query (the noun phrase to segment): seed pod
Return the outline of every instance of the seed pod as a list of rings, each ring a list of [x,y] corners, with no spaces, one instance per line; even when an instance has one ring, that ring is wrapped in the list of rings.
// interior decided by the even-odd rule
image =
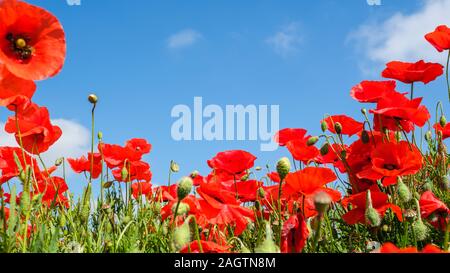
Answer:
[[[179,201],[183,200],[187,195],[191,192],[193,184],[193,180],[189,177],[184,177],[179,180],[177,188],[177,196]]]
[[[277,167],[276,165],[277,172],[281,180],[282,182],[290,171],[291,167],[291,165],[290,160],[286,157],[282,157],[277,163]]]

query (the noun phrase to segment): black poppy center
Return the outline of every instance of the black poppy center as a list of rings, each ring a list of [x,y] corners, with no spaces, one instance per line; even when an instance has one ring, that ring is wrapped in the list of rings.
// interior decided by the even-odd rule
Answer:
[[[393,164],[386,164],[385,163],[384,168],[388,170],[393,170],[398,169],[398,166],[397,166]]]
[[[5,38],[5,39],[9,41],[11,51],[21,60],[27,60],[31,58],[33,53],[33,47],[30,45],[31,39],[27,37],[24,35],[15,35],[12,33],[8,33]]]

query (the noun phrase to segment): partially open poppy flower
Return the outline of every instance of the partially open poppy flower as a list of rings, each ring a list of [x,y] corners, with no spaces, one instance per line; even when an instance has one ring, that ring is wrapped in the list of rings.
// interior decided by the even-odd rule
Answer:
[[[315,159],[320,153],[318,148],[314,146],[311,146],[307,145],[307,142],[309,137],[304,137],[306,138],[300,139],[292,140],[288,142],[286,146],[289,151],[292,155],[295,160],[301,161],[305,163],[306,164],[310,161]]]
[[[21,111],[27,107],[30,103],[30,101],[36,90],[36,86],[34,82],[29,80],[25,80],[17,77],[6,69],[5,65],[0,63],[0,106],[6,106],[9,110],[14,111]]]
[[[115,179],[120,182],[143,181],[147,182],[151,181],[152,175],[152,173],[150,169],[150,165],[148,163],[141,161],[130,161],[125,164],[122,168],[117,168],[111,171]],[[127,170],[127,174],[124,178],[122,170],[125,168]]]
[[[363,130],[363,123],[357,121],[352,118],[345,115],[335,115],[326,118],[321,122],[326,122],[329,131],[335,134],[336,132],[335,128],[335,124],[338,123],[342,126],[342,129],[341,134],[351,136],[360,132]]]
[[[20,148],[16,147],[0,147],[0,168],[1,172],[0,181],[0,185],[19,175],[20,171],[16,163],[14,153],[17,157],[21,166],[30,165],[37,166],[36,160],[30,157],[29,154],[25,153],[25,162],[24,160],[24,156],[22,156],[22,152]]]
[[[444,126],[446,127],[442,127],[442,126],[438,121],[433,127],[436,131],[442,133],[442,139],[446,139],[450,137],[450,123],[448,123]]]
[[[299,140],[304,139],[307,132],[305,129],[297,128],[286,128],[277,132],[274,137],[275,142],[276,142],[281,146],[286,146],[288,142],[292,141],[293,140]]]
[[[93,160],[92,179],[96,179],[100,176],[102,169],[102,158],[101,154],[97,153],[93,154],[89,153],[87,158],[83,156],[79,158],[66,158],[69,163],[69,164],[73,171],[77,173],[87,172],[91,173],[91,156]]]
[[[390,62],[386,65],[386,69],[382,73],[382,77],[387,78],[395,79],[407,84],[410,84],[416,82],[422,82],[425,84],[435,80],[435,79],[443,74],[443,65],[436,63],[427,63],[422,60],[415,63],[411,63],[396,61]]]
[[[372,164],[368,166],[363,170],[357,174],[358,177],[373,180],[377,180],[384,177],[391,178],[396,178],[388,182],[387,184],[385,180],[383,183],[386,186],[397,182],[396,179],[399,176],[411,175],[417,173],[422,168],[423,162],[423,158],[417,146],[411,145],[406,141],[402,141],[398,143],[390,142],[378,144],[371,154],[371,160]]]
[[[22,140],[23,148],[28,152],[32,154],[38,154],[46,151],[62,136],[62,130],[57,126],[53,126],[50,121],[49,113],[47,107],[40,107],[35,104],[32,104],[23,112],[18,115],[18,123]],[[17,129],[15,117],[9,117],[5,126],[5,131],[9,133],[14,133],[17,143],[20,143],[19,132]]]
[[[307,240],[309,236],[309,231],[303,215],[300,213],[290,217],[283,225],[281,236],[281,252],[286,253],[300,253],[303,249],[306,244]]]
[[[360,102],[365,103],[375,103],[381,98],[389,95],[390,92],[395,91],[396,85],[396,81],[363,81],[357,85],[352,88],[350,93],[351,97]]]
[[[211,168],[225,171],[233,175],[242,173],[247,170],[253,167],[256,157],[249,153],[245,151],[241,150],[232,150],[230,151],[220,152],[213,158],[207,162]]]
[[[447,226],[447,224],[450,220],[450,209],[440,200],[434,195],[432,191],[427,191],[423,193],[419,201],[421,212],[422,218],[427,219],[431,224],[437,228],[444,230]]]
[[[421,106],[422,98],[416,98],[412,100],[408,99],[402,94],[397,92],[393,92],[388,96],[386,96],[378,100],[376,109],[369,111],[374,114],[374,129],[381,132],[383,127],[384,127],[390,130],[397,131],[403,130],[407,132],[412,130],[414,125],[421,127],[423,127],[430,118],[430,114],[427,108],[423,104]]]
[[[0,60],[6,67],[9,71],[18,77],[28,80],[42,80],[55,75],[61,70],[65,59],[66,49],[65,35],[62,27],[57,18],[47,11],[39,7],[15,0],[2,0],[0,4]]]
[[[445,25],[440,25],[432,32],[425,35],[426,40],[432,44],[439,52],[450,49],[450,28]]]
[[[366,209],[367,192],[360,192],[360,193],[352,195],[342,200],[341,203],[345,208],[351,203],[354,208],[342,216],[343,219],[347,224],[352,225],[359,223],[366,224],[366,219],[365,215]],[[393,211],[399,221],[403,221],[402,211],[401,208],[395,205],[388,202],[388,196],[384,193],[378,190],[376,185],[371,188],[371,198],[373,207],[379,214],[382,219],[389,208]]]

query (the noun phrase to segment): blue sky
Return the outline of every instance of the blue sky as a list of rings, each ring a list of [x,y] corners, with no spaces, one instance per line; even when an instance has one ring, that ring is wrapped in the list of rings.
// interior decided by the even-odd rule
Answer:
[[[205,161],[221,151],[232,149],[244,149],[258,156],[257,165],[263,166],[268,163],[273,167],[277,159],[288,154],[284,148],[273,152],[259,152],[259,141],[189,141],[175,142],[171,136],[171,125],[176,120],[169,115],[176,104],[193,105],[193,96],[202,96],[204,104],[216,104],[223,107],[227,104],[280,105],[280,127],[299,127],[308,129],[313,135],[320,132],[320,121],[324,114],[347,114],[359,119],[361,105],[351,99],[348,93],[351,87],[365,79],[377,80],[386,60],[416,61],[422,58],[433,61],[443,60],[422,37],[438,24],[449,23],[450,1],[381,0],[381,6],[369,6],[366,0],[280,1],[271,0],[221,1],[159,1],[133,0],[127,1],[81,0],[81,6],[69,6],[65,0],[34,0],[29,2],[47,8],[60,19],[66,31],[68,52],[64,70],[56,77],[39,83],[34,101],[49,108],[52,118],[68,120],[86,128],[90,126],[90,107],[86,96],[93,91],[100,97],[97,112],[97,129],[103,132],[105,142],[121,144],[133,137],[146,138],[153,146],[152,153],[145,158],[151,165],[154,184],[166,184],[170,159],[177,161],[181,167],[178,177],[197,169],[204,174],[209,171]],[[418,84],[416,94],[425,97],[425,102],[434,116],[434,105],[439,100],[446,102],[446,88],[443,77],[425,87]],[[69,187],[76,192],[85,184],[83,176],[70,176]],[[79,140],[87,134],[75,135],[80,130],[74,130],[73,140],[78,144],[72,149],[83,150],[87,144]],[[8,112],[2,109],[0,122],[5,122]],[[399,91],[408,91],[404,85],[399,84]],[[65,151],[72,150],[70,140]]]

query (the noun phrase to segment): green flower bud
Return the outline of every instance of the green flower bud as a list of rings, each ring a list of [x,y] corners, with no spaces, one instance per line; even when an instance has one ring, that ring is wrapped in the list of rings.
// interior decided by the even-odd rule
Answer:
[[[321,128],[322,132],[326,132],[328,130],[328,126],[326,122],[324,120],[321,124]]]
[[[314,137],[310,137],[307,141],[307,146],[312,146],[316,144],[318,142],[319,138],[316,136],[312,136]]]
[[[362,107],[361,112],[363,115],[367,115],[367,111],[364,107],[363,109]]]
[[[180,169],[178,164],[176,162],[172,161],[171,160],[171,164],[170,167],[171,171],[175,173],[179,172],[179,168]]]
[[[98,97],[94,94],[90,94],[88,97],[88,101],[93,104],[96,104],[98,101]]]
[[[331,197],[326,193],[322,191],[321,191],[314,195],[314,202],[315,208],[319,213],[319,215],[323,215],[327,210],[332,201]]]
[[[408,187],[406,186],[401,178],[398,178],[397,190],[400,200],[402,203],[406,203],[410,201],[412,197],[412,195]]]
[[[128,179],[129,173],[126,167],[127,166],[124,166],[121,171],[121,179],[125,181],[129,180]]]
[[[242,176],[240,180],[243,181],[247,181],[249,179],[250,175],[251,174],[247,173],[246,174]]]
[[[430,181],[429,181],[425,183],[424,186],[423,185],[425,191],[432,191],[433,189],[433,183]]]
[[[262,167],[258,166],[256,166],[255,169],[257,171],[261,171],[262,169]]]
[[[103,134],[100,130],[97,135],[98,140],[102,141],[103,137]]]
[[[366,200],[366,206],[365,217],[366,223],[373,227],[376,227],[380,225],[381,223],[381,219],[380,215],[377,210],[373,208],[370,189],[367,191]]]
[[[270,226],[268,222],[266,222],[266,237],[264,241],[259,245],[255,248],[255,253],[279,253],[280,251],[279,247],[277,245],[273,239],[272,231]]]
[[[362,142],[366,144],[370,142],[370,137],[368,131],[364,130],[363,129],[361,136],[361,138]]]
[[[192,189],[193,184],[193,180],[189,177],[184,177],[179,180],[177,188],[177,192],[178,200],[182,200],[187,196],[188,196]]]
[[[257,200],[255,202],[255,208],[257,211],[261,211],[262,207],[260,202],[261,201]]]
[[[417,241],[421,241],[425,240],[428,236],[428,232],[429,232],[428,228],[423,222],[420,217],[416,222],[413,223],[413,230],[416,237]]]
[[[439,122],[442,127],[445,127],[447,123],[447,122],[446,118],[443,114],[440,118]]]
[[[282,157],[277,163],[276,169],[279,176],[281,180],[285,180],[284,179],[290,171],[291,167],[291,165],[290,160],[286,157]]]
[[[259,198],[260,197],[262,199],[264,199],[266,195],[264,188],[260,187],[257,192]]]
[[[334,128],[337,134],[341,134],[342,132],[342,124],[338,122],[337,121],[334,125]]]
[[[321,147],[320,152],[320,154],[323,156],[327,155],[329,152],[329,145],[330,144],[326,143]]]
[[[190,218],[189,218],[179,227],[178,227],[174,230],[173,237],[173,245],[176,251],[179,251],[180,249],[191,241],[191,235],[189,223]]]
[[[177,213],[177,215],[183,215],[189,213],[190,209],[190,206],[188,204],[180,202]],[[173,214],[175,214],[176,205],[173,205],[171,209]]]
[[[432,132],[431,131],[427,131],[425,135],[425,140],[430,141],[432,140]]]
[[[60,158],[58,158],[55,162],[55,166],[58,166],[62,165],[62,164],[64,160],[64,158],[62,157]]]
[[[193,180],[195,178],[199,175],[199,171],[196,170],[194,171],[190,174],[190,176]]]

